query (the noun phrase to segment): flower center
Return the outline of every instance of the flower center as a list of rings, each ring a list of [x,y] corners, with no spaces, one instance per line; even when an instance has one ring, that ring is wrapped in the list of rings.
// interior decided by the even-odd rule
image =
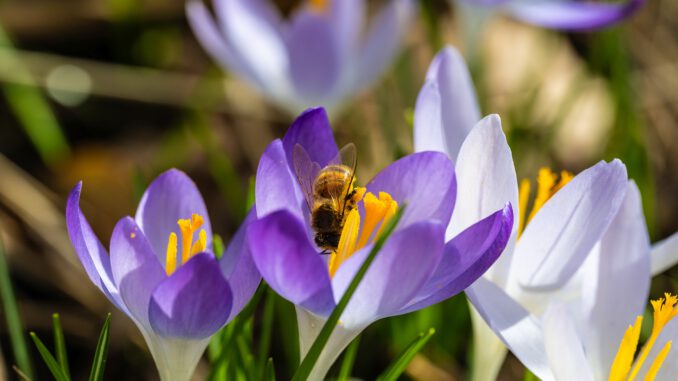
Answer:
[[[567,171],[561,171],[560,178],[558,182],[558,175],[548,168],[544,167],[539,170],[537,181],[537,192],[532,207],[531,212],[527,215],[528,207],[528,203],[531,190],[531,184],[529,179],[522,179],[519,190],[519,221],[518,236],[519,238],[527,224],[550,198],[573,178],[573,174]]]
[[[204,222],[203,217],[198,214],[192,214],[191,219],[179,219],[177,222],[182,236],[181,255],[181,264],[186,263],[190,258],[196,254],[206,250],[207,236],[205,230],[200,228]],[[173,232],[169,234],[166,256],[166,271],[167,275],[171,275],[176,270],[177,266],[178,239],[176,234]],[[193,239],[194,233],[200,229],[199,234],[199,239],[193,244]]]
[[[345,220],[337,250],[331,254],[329,262],[329,275],[333,277],[339,267],[358,250],[377,239],[390,219],[395,215],[399,204],[386,192],[379,192],[378,197],[368,191],[362,200],[365,211],[365,220],[362,225],[361,230],[361,218],[357,208],[351,210]],[[364,193],[364,188],[356,188],[357,193]]]
[[[312,10],[319,12],[324,12],[328,10],[330,0],[309,0],[309,4]]]
[[[609,381],[633,381],[637,375],[662,330],[668,322],[678,314],[678,309],[676,305],[678,301],[677,297],[666,292],[665,297],[650,301],[653,308],[653,326],[651,335],[639,355],[633,366],[633,358],[637,348],[642,322],[642,315],[637,317],[634,325],[630,326],[624,334],[610,371]],[[653,361],[649,370],[645,377],[644,381],[653,381],[671,348],[671,341],[668,341]]]

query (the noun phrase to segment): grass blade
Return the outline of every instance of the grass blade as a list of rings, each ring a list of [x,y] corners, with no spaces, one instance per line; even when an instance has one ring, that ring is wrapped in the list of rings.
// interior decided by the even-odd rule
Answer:
[[[23,373],[15,364],[12,368],[19,378],[23,381],[33,381],[24,373]]]
[[[107,358],[108,350],[109,335],[111,314],[108,313],[103,325],[98,341],[90,374],[89,381],[102,381]]]
[[[5,257],[4,247],[0,239],[0,297],[3,305],[12,348],[15,362],[25,375],[26,374],[31,379],[33,374],[29,355],[19,313],[14,295],[7,263]]]
[[[256,367],[260,370],[258,374],[260,377],[266,370],[266,364],[270,347],[273,326],[275,301],[275,292],[270,288],[268,288],[266,298],[264,304],[261,322],[261,333],[259,336],[259,343],[257,351],[257,360]]]
[[[400,220],[407,205],[403,205],[391,220],[377,240],[363,263],[347,288],[344,294],[335,308],[328,318],[293,377],[291,381],[303,381],[307,379],[311,372],[330,336],[343,312],[376,256],[381,249],[387,239],[391,234]]]
[[[272,358],[268,358],[264,371],[262,379],[262,381],[276,381],[275,370],[273,360]]]
[[[346,351],[345,351],[337,381],[348,381],[351,375],[351,374],[357,353],[360,341],[360,337],[357,337],[349,346]]]
[[[53,320],[54,342],[56,358],[63,372],[66,376],[70,378],[66,348],[63,332],[60,320],[59,314],[56,313],[52,315]]]
[[[378,377],[377,381],[395,381],[404,371],[414,357],[423,347],[435,333],[435,329],[431,328],[428,332],[422,333],[404,349],[395,361]]]
[[[40,354],[48,368],[54,377],[58,381],[71,381],[62,371],[60,366],[57,361],[52,355],[41,340],[37,336],[33,331],[30,334]]]

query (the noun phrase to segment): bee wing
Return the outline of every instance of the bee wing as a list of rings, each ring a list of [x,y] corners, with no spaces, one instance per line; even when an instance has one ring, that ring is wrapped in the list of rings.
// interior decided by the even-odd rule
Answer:
[[[355,144],[349,143],[340,149],[337,155],[330,162],[330,164],[339,164],[344,165],[351,169],[351,177],[349,180],[349,184],[353,183],[355,176],[355,171],[357,163],[357,150]],[[353,189],[353,187],[349,186],[344,194],[332,194],[331,196],[335,201],[343,216],[344,212],[345,212],[346,200],[348,196]]]
[[[293,166],[295,170],[295,173],[310,212],[313,210],[313,184],[320,170],[319,164],[311,160],[309,156],[302,146],[296,143],[293,150]]]

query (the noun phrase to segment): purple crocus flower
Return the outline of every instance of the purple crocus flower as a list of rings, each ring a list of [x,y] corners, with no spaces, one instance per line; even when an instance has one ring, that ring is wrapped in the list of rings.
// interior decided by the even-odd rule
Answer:
[[[310,226],[311,213],[304,198],[294,161],[301,147],[319,169],[331,162],[338,152],[325,111],[321,108],[308,110],[299,116],[282,140],[276,140],[269,145],[260,161],[257,173],[255,194],[259,219],[249,227],[247,237],[255,264],[268,284],[279,294],[296,305],[302,355],[306,354],[310,346],[364,260],[384,224],[397,210],[398,205],[408,205],[395,231],[378,254],[350,301],[311,375],[310,380],[320,380],[345,346],[365,328],[376,320],[417,310],[442,301],[462,291],[484,273],[496,260],[508,241],[513,224],[512,206],[507,205],[445,242],[445,228],[452,214],[457,190],[453,164],[443,153],[423,152],[407,156],[389,165],[357,192],[365,196],[346,219],[337,251],[325,256],[314,243],[314,233]]]
[[[579,30],[590,30],[605,27],[616,23],[630,16],[644,4],[645,0],[627,0],[613,3],[602,1],[565,0],[456,0],[456,4],[466,13],[471,12],[480,13],[503,12],[521,21],[534,25],[551,29],[568,30],[574,31]]]
[[[220,260],[215,259],[212,249],[212,231],[205,204],[194,183],[181,171],[173,169],[160,175],[147,189],[138,207],[135,218],[125,217],[118,222],[113,231],[110,243],[110,256],[91,228],[79,206],[82,183],[76,184],[67,201],[66,216],[70,239],[89,278],[108,298],[111,302],[133,320],[145,338],[163,381],[185,381],[189,380],[211,336],[237,315],[250,299],[261,280],[244,240],[245,228],[256,218],[253,210],[236,234]]]
[[[397,52],[402,38],[415,9],[412,0],[391,0],[367,23],[367,0],[306,0],[286,19],[270,0],[218,0],[214,2],[215,19],[202,1],[192,0],[187,3],[188,18],[197,37],[209,54],[220,64],[247,82],[269,98],[295,115],[312,105],[323,104],[333,111],[352,95],[375,81],[385,71]]]

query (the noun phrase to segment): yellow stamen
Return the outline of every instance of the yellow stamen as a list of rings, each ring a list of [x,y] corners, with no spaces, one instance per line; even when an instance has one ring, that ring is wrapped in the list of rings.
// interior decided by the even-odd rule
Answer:
[[[191,255],[192,244],[193,238],[193,234],[203,225],[204,221],[200,215],[196,214],[192,214],[191,219],[181,219],[177,221],[182,234],[182,264],[186,262],[190,259]]]
[[[653,325],[652,332],[631,370],[631,365],[633,361],[633,356],[636,352],[642,321],[642,317],[638,317],[634,326],[628,328],[624,336],[610,371],[609,381],[633,381],[638,374],[656,341],[665,325],[675,317],[678,313],[678,309],[676,305],[678,301],[677,297],[666,292],[665,297],[650,302],[653,308]],[[653,381],[671,348],[670,340],[662,349],[653,362],[649,370],[644,379],[646,381]]]
[[[175,271],[176,267],[177,245],[177,236],[173,231],[169,236],[166,254],[166,274],[169,276]]]
[[[389,220],[395,215],[398,205],[396,201],[386,192],[379,192],[379,199],[373,193],[365,193],[365,188],[356,188],[356,195],[352,200],[358,200],[363,199],[363,205],[365,210],[364,217],[365,220],[361,228],[361,218],[357,209],[351,210],[346,218],[342,231],[339,244],[336,251],[332,253],[328,264],[330,276],[334,276],[339,267],[357,251],[378,237]]]
[[[525,219],[527,215],[527,206],[529,198],[531,188],[531,184],[529,179],[522,179],[519,190],[519,219],[518,238],[520,237],[523,231],[526,224]]]
[[[643,317],[638,315],[634,325],[628,327],[621,342],[610,372],[609,381],[623,381],[629,372],[632,364],[634,355],[637,349]]]
[[[333,252],[330,259],[329,268],[330,276],[333,277],[340,265],[348,259],[356,250],[356,243],[360,228],[360,215],[357,209],[353,209],[347,217],[343,227],[339,243],[336,252]]]
[[[207,237],[206,233],[204,229],[201,229],[199,235],[199,240],[193,244],[191,251],[191,256],[197,254],[206,250],[206,245]]]
[[[520,237],[526,226],[549,199],[557,192],[573,179],[573,174],[563,170],[560,175],[560,180],[558,181],[558,176],[548,168],[544,167],[539,170],[537,181],[537,191],[531,212],[527,215],[529,197],[531,190],[531,185],[528,179],[521,180],[519,191],[519,220],[518,237]]]
[[[328,9],[329,5],[329,0],[309,0],[309,3],[312,9],[317,11],[320,12],[324,12]]]

